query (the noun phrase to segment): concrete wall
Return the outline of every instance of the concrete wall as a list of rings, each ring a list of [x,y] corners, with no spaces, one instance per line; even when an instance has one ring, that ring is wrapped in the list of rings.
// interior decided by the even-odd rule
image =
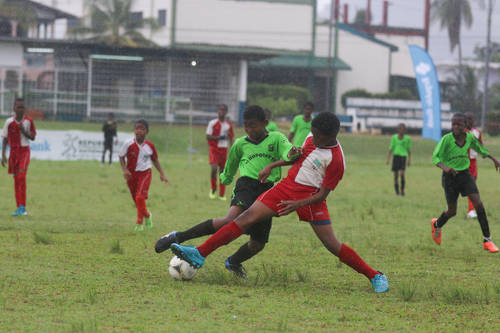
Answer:
[[[397,46],[399,50],[393,53],[392,59],[391,74],[396,75],[408,77],[415,77],[412,61],[408,46],[411,45],[416,45],[425,48],[425,38],[420,36],[402,36],[396,35],[376,34],[375,36],[376,38]]]
[[[21,67],[23,59],[23,48],[20,43],[12,42],[0,42],[0,67]]]

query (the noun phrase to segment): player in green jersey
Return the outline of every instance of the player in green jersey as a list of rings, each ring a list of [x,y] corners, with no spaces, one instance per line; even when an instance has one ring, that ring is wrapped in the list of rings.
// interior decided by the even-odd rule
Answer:
[[[272,114],[270,110],[266,108],[267,109],[264,109],[266,117],[267,122],[268,120],[268,125],[266,126],[266,130],[269,132],[279,131],[278,130],[277,124],[273,121],[272,120]]]
[[[442,179],[442,185],[444,189],[447,205],[447,210],[443,212],[439,218],[435,218],[431,220],[432,238],[439,245],[441,242],[441,229],[450,218],[456,215],[458,195],[467,196],[473,204],[478,216],[478,220],[483,234],[483,248],[493,253],[499,251],[498,247],[492,242],[487,217],[475,180],[471,175],[469,171],[470,160],[468,152],[469,148],[473,149],[484,157],[489,157],[494,163],[497,172],[500,167],[500,163],[487,151],[473,134],[465,131],[466,125],[466,119],[463,114],[457,113],[452,118],[452,132],[444,135],[434,150],[432,162],[443,170]]]
[[[311,102],[306,102],[303,109],[303,114],[295,116],[293,120],[288,139],[292,142],[294,146],[298,147],[302,146],[306,138],[309,134],[311,130],[312,113],[314,109],[314,104]]]
[[[393,155],[392,170],[394,173],[394,184],[396,195],[402,194],[400,195],[405,196],[405,174],[406,164],[410,167],[411,161],[411,140],[409,136],[405,135],[406,129],[405,124],[401,123],[398,126],[398,134],[395,134],[392,136],[387,158],[386,164],[389,164],[391,154]],[[401,180],[401,193],[399,189],[398,178],[398,173]]]
[[[267,124],[264,110],[259,106],[254,105],[247,108],[243,115],[245,132],[249,135],[237,139],[231,148],[224,170],[220,177],[222,184],[229,185],[239,168],[240,176],[233,191],[231,205],[225,217],[221,218],[213,218],[200,223],[189,229],[181,232],[173,231],[159,239],[156,243],[155,248],[156,252],[160,253],[170,248],[171,243],[181,243],[194,238],[212,234],[233,220],[252,205],[255,200],[263,193],[272,188],[273,184],[281,178],[281,168],[274,168],[266,182],[262,183],[258,180],[259,172],[269,164],[280,160],[291,161],[300,155],[300,149],[292,146],[285,136],[278,132],[267,132],[265,128]],[[251,239],[232,255],[228,257],[225,263],[226,268],[241,277],[247,277],[241,263],[255,255],[263,249],[268,240],[271,227],[271,217],[258,223],[247,231]]]

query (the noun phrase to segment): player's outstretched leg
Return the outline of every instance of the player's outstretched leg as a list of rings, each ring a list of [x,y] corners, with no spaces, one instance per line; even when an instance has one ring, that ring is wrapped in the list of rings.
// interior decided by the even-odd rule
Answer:
[[[202,267],[204,263],[205,259],[200,253],[196,247],[190,246],[183,246],[176,243],[173,243],[170,248],[174,254],[180,258],[188,262],[192,266],[197,269]]]
[[[227,270],[231,271],[232,273],[238,277],[245,279],[248,278],[246,271],[243,267],[241,263],[232,263],[231,260],[231,256],[228,256],[224,264]]]
[[[499,252],[499,248],[495,245],[491,239],[491,233],[490,235],[489,225],[487,217],[482,201],[481,201],[479,193],[474,193],[469,195],[469,198],[472,202],[477,213],[477,217],[483,234],[483,249],[493,253]]]
[[[170,248],[173,243],[181,243],[177,238],[177,231],[173,231],[163,236],[159,239],[157,241],[155,244],[155,249],[156,253],[161,253]]]

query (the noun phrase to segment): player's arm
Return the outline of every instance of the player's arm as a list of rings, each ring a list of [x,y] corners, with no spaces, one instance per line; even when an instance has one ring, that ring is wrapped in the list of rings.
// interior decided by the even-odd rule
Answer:
[[[131,177],[131,174],[127,167],[126,163],[125,156],[119,156],[120,163],[122,170],[124,178],[127,180]]]
[[[160,174],[160,178],[162,182],[168,183],[168,180],[164,174],[164,172],[160,164],[158,159],[153,159],[152,162],[153,164]]]
[[[222,184],[227,185],[231,184],[236,173],[238,169],[240,160],[241,160],[242,154],[241,150],[238,144],[236,144],[231,146],[225,166],[223,171],[220,175],[220,180]]]
[[[259,182],[264,183],[266,182],[273,168],[280,167],[288,165],[292,165],[294,162],[294,160],[287,161],[282,159],[278,161],[270,163],[259,172],[258,179]]]
[[[292,120],[292,125],[290,129],[290,132],[288,136],[288,140],[291,142],[293,142],[293,139],[295,135],[295,133],[297,129],[297,117],[294,117],[293,122]]]
[[[443,142],[444,140],[444,136],[439,142],[434,150],[432,160],[433,164],[440,168],[446,173],[451,173],[451,174],[455,175],[458,173],[454,169],[447,166],[442,162],[442,158],[441,157],[443,153],[445,145]]]
[[[304,206],[311,205],[325,200],[330,192],[330,190],[322,186],[319,191],[310,197],[301,200],[293,201],[281,201],[278,205],[279,208],[278,213],[280,215],[286,215]]]
[[[386,160],[386,164],[389,164],[390,162],[390,158],[392,154],[393,148],[394,150],[395,142],[394,137],[395,136],[391,137],[391,141],[390,146],[388,152],[387,158]]]
[[[6,153],[6,149],[8,142],[7,138],[4,137],[2,141],[2,158],[1,163],[4,168],[7,162]]]
[[[35,134],[30,130],[31,131],[26,131],[26,130],[22,124],[19,127],[21,133],[29,139],[33,141],[35,138]]]

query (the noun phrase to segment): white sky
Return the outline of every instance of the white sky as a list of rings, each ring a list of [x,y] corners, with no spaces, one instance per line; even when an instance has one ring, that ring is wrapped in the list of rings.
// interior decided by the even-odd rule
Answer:
[[[391,0],[388,13],[388,22],[389,26],[407,27],[419,28],[423,29],[424,25],[424,12],[425,0]],[[487,20],[487,10],[480,8],[479,4],[480,0],[470,0],[473,13],[474,22],[470,30],[462,25],[461,31],[462,51],[464,57],[472,57],[474,46],[478,45],[485,46],[486,42]],[[438,22],[431,22],[429,49],[431,55],[436,63],[458,59],[458,51],[456,48],[453,54],[449,52],[449,42],[446,28],[441,30]],[[500,43],[500,1],[493,0],[492,31],[491,40]],[[349,22],[353,22],[357,10],[366,8],[367,0],[340,0],[342,10],[344,2],[349,4]],[[382,21],[383,0],[371,0],[372,24],[379,25]],[[329,17],[330,0],[318,0],[318,19],[324,19]],[[483,0],[486,5],[489,0]]]

